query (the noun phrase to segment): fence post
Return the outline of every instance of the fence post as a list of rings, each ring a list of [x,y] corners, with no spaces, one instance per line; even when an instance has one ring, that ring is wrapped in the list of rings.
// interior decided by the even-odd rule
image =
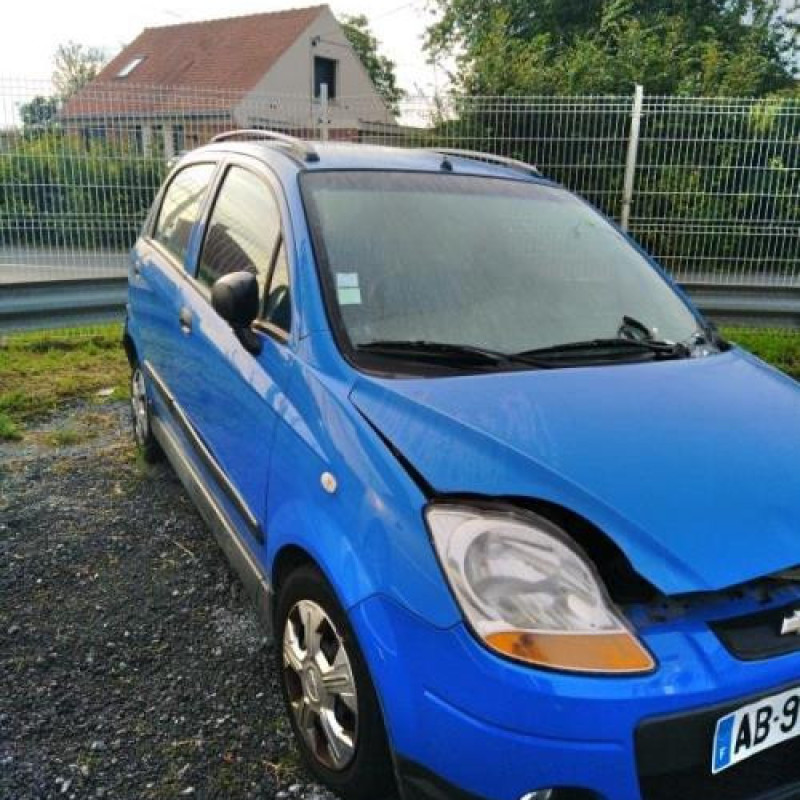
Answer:
[[[625,169],[623,191],[621,221],[622,230],[628,231],[634,192],[634,183],[638,154],[642,113],[644,96],[644,90],[642,85],[637,84],[635,88],[630,132]]]
[[[329,113],[328,90],[328,86],[325,82],[320,85],[320,121],[321,141],[328,141],[329,137]]]

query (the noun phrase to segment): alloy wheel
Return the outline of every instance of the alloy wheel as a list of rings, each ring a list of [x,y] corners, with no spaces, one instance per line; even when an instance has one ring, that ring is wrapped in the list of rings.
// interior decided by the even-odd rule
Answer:
[[[140,445],[144,445],[148,441],[149,431],[148,406],[146,387],[143,373],[139,367],[136,367],[133,372],[131,380],[131,403],[132,415],[135,438]]]
[[[305,743],[315,758],[322,764],[332,770],[341,771],[349,765],[355,755],[358,731],[358,715],[357,692],[351,663],[340,633],[322,607],[310,600],[300,600],[291,609],[284,628],[282,645],[284,673],[291,711]]]

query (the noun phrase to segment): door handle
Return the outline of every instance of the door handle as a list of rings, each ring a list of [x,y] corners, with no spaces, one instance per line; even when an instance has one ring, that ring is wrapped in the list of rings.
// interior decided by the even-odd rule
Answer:
[[[180,327],[184,334],[190,334],[192,329],[192,314],[190,309],[184,306],[180,309],[179,318]]]

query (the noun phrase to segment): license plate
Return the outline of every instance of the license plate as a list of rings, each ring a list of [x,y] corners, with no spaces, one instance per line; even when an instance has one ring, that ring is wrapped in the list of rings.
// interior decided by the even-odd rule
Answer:
[[[712,773],[716,774],[761,752],[800,735],[800,687],[749,704],[719,719],[716,728],[712,758]]]

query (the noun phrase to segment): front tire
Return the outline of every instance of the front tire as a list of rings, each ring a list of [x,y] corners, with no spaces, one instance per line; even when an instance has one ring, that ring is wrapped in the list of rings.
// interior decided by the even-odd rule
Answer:
[[[163,459],[163,453],[159,444],[152,432],[150,403],[148,397],[144,374],[139,364],[135,363],[132,369],[130,391],[130,398],[133,433],[137,448],[147,463],[155,463]]]
[[[390,755],[380,709],[371,679],[347,618],[326,580],[316,568],[306,565],[292,572],[279,588],[276,612],[276,653],[282,691],[296,740],[306,765],[318,780],[348,800],[381,800],[393,790],[394,782]]]

